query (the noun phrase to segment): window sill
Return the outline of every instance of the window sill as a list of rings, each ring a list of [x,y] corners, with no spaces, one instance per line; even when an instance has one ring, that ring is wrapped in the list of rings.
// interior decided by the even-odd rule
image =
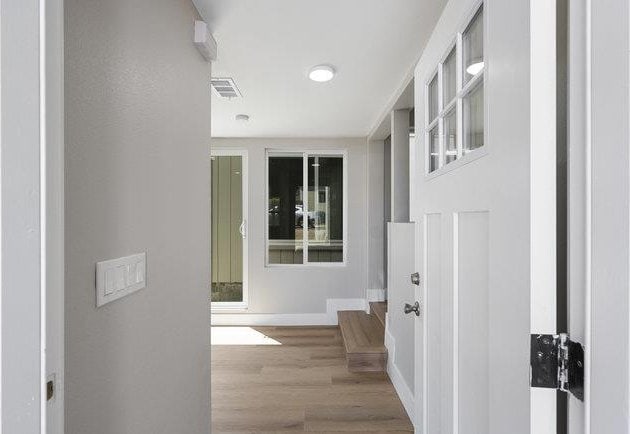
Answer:
[[[265,267],[268,268],[308,268],[306,269],[315,268],[342,268],[347,266],[347,262],[335,262],[337,263],[332,262],[326,263],[325,261],[321,263],[295,264],[266,264]]]

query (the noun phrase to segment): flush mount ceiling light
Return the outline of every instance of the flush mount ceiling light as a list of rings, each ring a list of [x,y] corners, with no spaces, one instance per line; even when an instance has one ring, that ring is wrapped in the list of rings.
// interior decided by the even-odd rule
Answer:
[[[249,115],[243,114],[238,114],[235,116],[235,120],[239,122],[244,123],[248,122],[250,118]]]
[[[319,82],[326,82],[331,80],[334,78],[336,71],[332,66],[328,65],[318,65],[311,68],[308,76],[312,81]]]
[[[484,66],[484,64],[483,60],[477,60],[479,61],[475,61],[466,68],[466,72],[469,74],[474,76],[482,70]]]

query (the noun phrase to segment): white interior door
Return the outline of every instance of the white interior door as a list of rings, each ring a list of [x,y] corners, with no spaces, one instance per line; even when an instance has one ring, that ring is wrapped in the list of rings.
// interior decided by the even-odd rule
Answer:
[[[412,155],[412,178],[413,220],[421,223],[417,257],[423,285],[416,292],[424,308],[421,317],[416,320],[416,406],[420,432],[433,434],[522,433],[555,433],[555,391],[539,390],[532,393],[529,384],[530,333],[555,333],[556,240],[555,235],[555,9],[552,1],[507,2],[503,0],[469,1],[450,1],[415,71],[416,116],[419,139]]]
[[[569,329],[572,339],[585,344],[585,379],[584,402],[569,395],[569,434],[596,433],[629,433],[629,327],[630,319],[629,308],[630,214],[629,102],[630,48],[629,4],[626,0],[570,2],[569,33],[569,251]]]

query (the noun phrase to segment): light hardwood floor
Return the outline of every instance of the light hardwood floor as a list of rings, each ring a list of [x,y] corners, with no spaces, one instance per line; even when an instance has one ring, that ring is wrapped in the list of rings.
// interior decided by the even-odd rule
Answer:
[[[386,373],[350,373],[347,369],[343,343],[338,327],[255,327],[250,332],[264,334],[273,345],[212,345],[212,433],[267,433],[290,432],[332,433],[347,432],[380,433],[413,433],[413,427]]]

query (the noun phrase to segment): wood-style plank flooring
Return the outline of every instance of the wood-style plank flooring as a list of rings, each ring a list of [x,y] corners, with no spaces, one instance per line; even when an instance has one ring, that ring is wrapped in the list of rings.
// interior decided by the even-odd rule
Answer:
[[[212,433],[271,433],[294,432],[328,433],[351,432],[376,433],[413,433],[413,427],[386,373],[351,373],[347,371],[345,351],[338,327],[252,327],[245,330],[232,328],[217,331],[212,348]],[[240,337],[251,343],[263,343],[268,345],[238,345]],[[235,337],[231,343],[229,336],[232,331]],[[233,345],[215,345],[220,342]],[[252,335],[259,338],[251,340]]]

